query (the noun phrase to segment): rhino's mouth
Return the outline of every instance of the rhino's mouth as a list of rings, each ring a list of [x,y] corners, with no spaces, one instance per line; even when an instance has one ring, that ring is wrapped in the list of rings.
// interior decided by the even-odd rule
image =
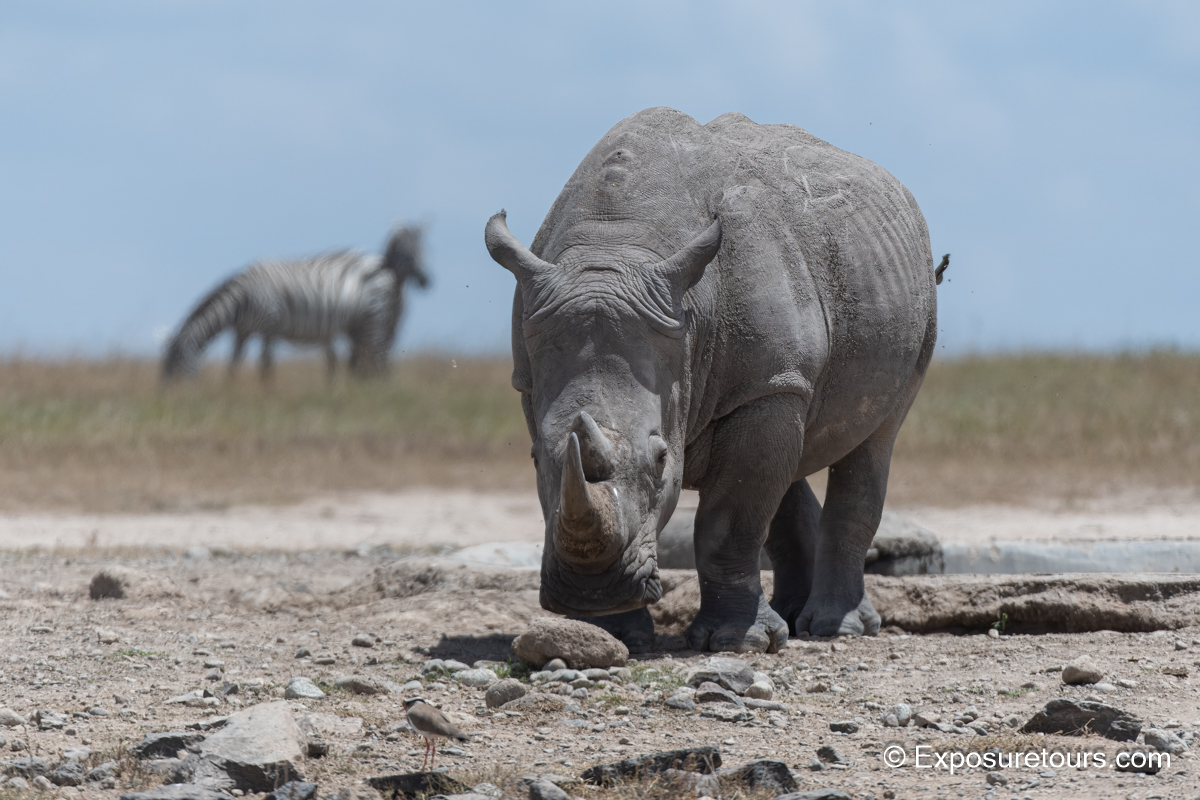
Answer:
[[[554,613],[576,616],[595,616],[619,613],[638,609],[657,602],[662,597],[662,588],[656,559],[652,557],[646,559],[634,569],[615,569],[607,573],[596,575],[585,575],[566,569],[558,559],[544,556],[541,578],[540,603],[543,608]]]

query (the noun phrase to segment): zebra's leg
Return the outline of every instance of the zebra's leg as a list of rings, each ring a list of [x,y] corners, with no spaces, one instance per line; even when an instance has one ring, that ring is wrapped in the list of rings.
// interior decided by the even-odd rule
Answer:
[[[327,373],[327,382],[332,383],[335,377],[337,361],[337,357],[333,339],[331,338],[325,341],[325,349]]]
[[[273,359],[273,339],[269,336],[263,334],[261,351],[260,366],[261,380],[265,383],[269,382],[273,375],[274,366]]]
[[[233,349],[228,370],[228,378],[229,382],[233,382],[244,355],[245,347],[248,336],[239,332],[235,332],[235,337]]]

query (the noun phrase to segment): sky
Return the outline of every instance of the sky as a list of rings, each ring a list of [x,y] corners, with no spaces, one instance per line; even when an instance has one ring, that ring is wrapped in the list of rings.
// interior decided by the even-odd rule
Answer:
[[[789,123],[882,165],[909,187],[926,215],[934,254],[954,254],[939,295],[940,355],[1019,350],[1110,350],[1155,347],[1200,348],[1200,275],[1193,238],[1200,206],[1200,4],[1189,2],[706,2],[284,2],[112,0],[103,3],[13,0],[0,16],[0,357],[129,354],[153,356],[199,296],[258,257],[298,257],[347,246],[378,252],[392,224],[425,222],[431,290],[412,294],[398,349],[467,355],[508,352],[513,277],[489,259],[481,239],[486,218],[503,206],[514,234],[527,244],[580,159],[613,124],[646,106],[672,106],[703,122],[735,110],[760,123]]]

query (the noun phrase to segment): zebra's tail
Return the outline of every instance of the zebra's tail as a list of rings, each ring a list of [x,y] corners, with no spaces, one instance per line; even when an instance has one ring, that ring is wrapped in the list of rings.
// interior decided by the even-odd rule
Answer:
[[[194,375],[198,369],[200,357],[210,341],[233,323],[234,317],[245,296],[245,290],[239,275],[225,281],[204,298],[185,320],[180,329],[167,346],[162,365],[162,378],[166,381]]]

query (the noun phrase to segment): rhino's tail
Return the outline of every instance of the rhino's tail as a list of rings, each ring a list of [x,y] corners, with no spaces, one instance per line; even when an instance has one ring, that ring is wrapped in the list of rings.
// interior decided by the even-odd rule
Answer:
[[[950,254],[946,253],[942,258],[941,262],[935,269],[935,280],[937,285],[941,284],[943,279],[943,275],[949,265],[950,259]]]

